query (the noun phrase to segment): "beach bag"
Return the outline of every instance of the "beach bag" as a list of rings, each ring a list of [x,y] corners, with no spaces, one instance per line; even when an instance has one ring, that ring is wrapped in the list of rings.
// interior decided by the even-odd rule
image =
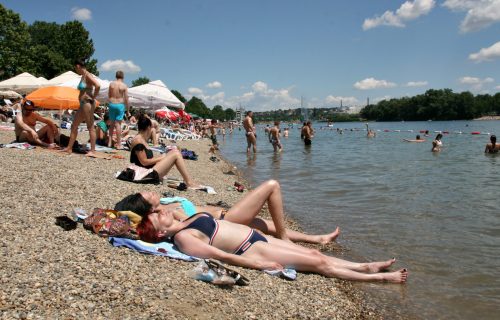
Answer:
[[[119,173],[116,178],[123,181],[127,181],[136,183],[149,184],[159,184],[161,181],[157,171],[153,169],[148,169],[131,164],[126,169]]]
[[[124,215],[119,215],[117,211],[113,210],[95,208],[91,215],[84,219],[83,226],[87,229],[92,231],[102,237],[107,237],[111,236],[115,237],[119,237],[136,238],[133,234],[128,216]]]

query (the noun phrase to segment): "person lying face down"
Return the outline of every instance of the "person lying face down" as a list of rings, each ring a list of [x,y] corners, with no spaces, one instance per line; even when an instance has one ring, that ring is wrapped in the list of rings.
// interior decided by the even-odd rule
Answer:
[[[376,281],[398,283],[405,283],[409,272],[405,269],[385,273],[395,262],[395,258],[385,261],[366,263],[356,263],[324,255],[317,250],[306,248],[287,241],[268,236],[264,236],[247,226],[224,220],[215,219],[208,213],[198,213],[183,221],[179,221],[175,218],[173,210],[161,210],[157,212],[150,212],[145,216],[137,227],[137,231],[141,239],[148,242],[158,242],[169,238],[183,253],[201,258],[213,258],[232,265],[261,270],[271,270],[282,269],[283,267],[294,268],[298,271],[311,272],[328,277],[336,277],[347,280]]]
[[[268,180],[250,192],[227,211],[219,207],[209,206],[196,206],[189,201],[183,201],[166,205],[160,204],[160,196],[154,192],[142,192],[127,196],[115,205],[115,210],[122,211],[132,211],[144,217],[151,213],[159,213],[165,211],[170,211],[175,219],[179,221],[185,220],[198,212],[207,212],[215,218],[236,223],[250,226],[263,232],[277,237],[284,240],[298,241],[319,244],[325,244],[334,241],[340,233],[338,226],[332,233],[321,235],[312,235],[306,234],[285,228],[284,215],[281,190],[279,183],[275,180]],[[257,217],[266,201],[272,217],[272,221]]]

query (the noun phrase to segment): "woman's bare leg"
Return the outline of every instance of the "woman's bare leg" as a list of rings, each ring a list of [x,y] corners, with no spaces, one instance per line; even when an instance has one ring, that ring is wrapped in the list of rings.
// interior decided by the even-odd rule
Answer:
[[[259,213],[262,208],[267,201],[275,228],[275,234],[279,239],[288,240],[284,224],[284,217],[282,197],[280,186],[276,180],[268,180],[249,193],[239,201],[229,210],[227,219],[229,221],[246,225],[250,225],[254,219]]]
[[[96,136],[94,124],[94,109],[95,109],[94,105],[89,103],[85,103],[83,107],[85,121],[89,132],[91,149],[90,150],[87,154],[87,156],[92,156],[95,154]]]
[[[335,277],[347,280],[370,281],[384,281],[396,283],[405,283],[408,275],[407,269],[403,269],[393,272],[368,274],[359,272],[333,264],[328,257],[317,253],[310,254],[271,244],[272,243],[256,242],[242,256],[255,260],[273,261],[278,263],[285,267],[289,267],[294,268],[299,271],[304,271],[317,273],[329,277]]]
[[[73,153],[72,152],[72,148],[76,140],[78,133],[78,128],[80,124],[84,119],[84,112],[83,108],[80,108],[77,112],[74,119],[73,123],[71,124],[71,128],[70,139],[67,147],[62,150],[63,152],[67,152],[69,154]]]
[[[272,245],[299,252],[312,255],[320,255],[328,259],[331,264],[337,267],[345,268],[351,270],[359,272],[368,273],[376,273],[387,270],[391,266],[395,263],[396,259],[395,258],[388,260],[384,261],[363,263],[353,262],[331,256],[324,255],[319,251],[315,249],[306,248],[299,245],[277,239],[270,237],[265,237]]]
[[[154,166],[154,168],[158,173],[161,179],[169,172],[171,168],[175,165],[177,169],[180,173],[184,180],[184,181],[188,187],[196,187],[196,185],[189,176],[184,160],[181,153],[177,150],[172,150],[167,153],[163,159]]]

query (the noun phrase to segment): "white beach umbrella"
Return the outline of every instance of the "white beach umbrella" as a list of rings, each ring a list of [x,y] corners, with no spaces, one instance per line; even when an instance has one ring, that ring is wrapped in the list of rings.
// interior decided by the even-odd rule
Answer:
[[[80,80],[81,76],[76,73],[72,71],[68,71],[66,72],[61,74],[49,80],[46,84],[48,86],[56,86],[76,79]]]
[[[161,80],[156,80],[140,86],[130,88],[128,91],[129,93],[129,104],[138,107],[148,108],[153,109],[157,109],[166,106],[182,109],[184,109],[184,105],[168,88]]]
[[[21,98],[22,96],[18,93],[14,91],[10,90],[6,90],[8,91],[0,91],[0,98],[6,99],[10,99]]]
[[[19,93],[28,93],[33,91],[39,88],[45,84],[43,80],[41,80],[34,76],[26,72],[24,72],[12,78],[0,82],[0,90],[11,90],[15,91]]]

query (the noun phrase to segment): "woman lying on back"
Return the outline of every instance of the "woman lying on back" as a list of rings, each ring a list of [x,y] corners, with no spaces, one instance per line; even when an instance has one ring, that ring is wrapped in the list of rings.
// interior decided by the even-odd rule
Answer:
[[[300,271],[317,273],[327,277],[336,277],[348,280],[371,281],[383,281],[395,283],[405,283],[408,275],[407,269],[402,269],[392,272],[384,272],[395,263],[395,259],[380,262],[362,263],[356,263],[324,255],[316,250],[307,248],[269,236],[264,236],[247,226],[213,218],[209,213],[199,213],[183,221],[176,220],[172,210],[162,210],[146,215],[138,226],[137,231],[142,240],[149,242],[158,242],[168,239],[172,240],[179,249],[186,254],[201,258],[213,258],[232,265],[262,270],[273,270],[285,267]]]
[[[154,192],[143,192],[127,196],[115,205],[115,210],[122,211],[132,211],[144,217],[150,213],[165,211],[171,211],[175,219],[181,221],[185,220],[192,216],[198,212],[207,212],[215,218],[245,225],[248,225],[263,232],[284,240],[289,240],[297,242],[304,242],[320,244],[325,244],[334,241],[338,236],[340,232],[338,226],[335,231],[329,234],[319,235],[310,235],[284,228],[284,214],[281,190],[279,183],[274,180],[268,180],[250,192],[227,211],[219,207],[211,206],[196,206],[188,200],[183,200],[168,204],[161,204],[159,195]],[[267,202],[272,219],[272,221],[256,217]]]
[[[158,174],[161,179],[167,174],[174,165],[182,176],[186,185],[189,187],[195,188],[199,187],[189,176],[185,163],[180,151],[174,149],[165,154],[158,156],[154,156],[153,151],[148,148],[147,140],[151,136],[152,124],[151,120],[148,117],[141,115],[138,120],[138,124],[137,124],[139,133],[132,140],[130,148],[131,149],[130,162],[135,164],[141,167],[154,169]]]

